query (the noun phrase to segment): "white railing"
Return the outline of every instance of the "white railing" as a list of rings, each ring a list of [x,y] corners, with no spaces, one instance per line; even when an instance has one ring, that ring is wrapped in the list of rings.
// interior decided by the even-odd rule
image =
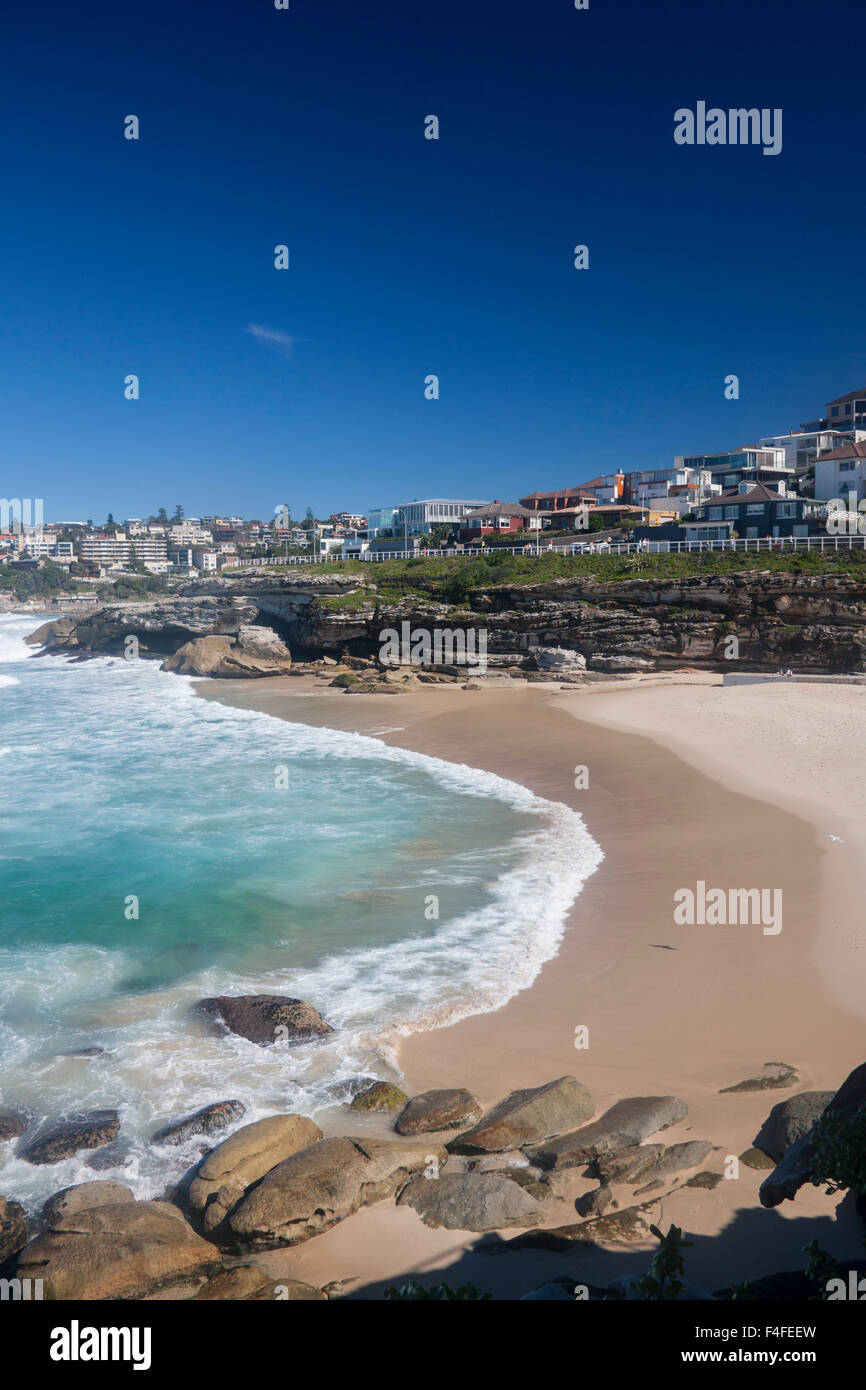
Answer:
[[[866,548],[866,535],[850,535],[712,540],[615,542],[582,540],[572,542],[505,546],[495,545],[470,549],[457,547],[381,552],[366,552],[356,556],[325,555],[257,557],[253,559],[227,561],[223,570],[253,567],[344,563],[353,559],[373,563],[395,559],[467,557],[503,553],[536,557],[550,553],[571,555],[584,554],[605,555],[679,553],[723,551],[740,553],[816,551],[822,553]]]

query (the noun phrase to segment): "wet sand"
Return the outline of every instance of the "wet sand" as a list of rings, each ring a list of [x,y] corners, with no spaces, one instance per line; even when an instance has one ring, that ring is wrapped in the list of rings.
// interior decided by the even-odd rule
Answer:
[[[724,783],[702,770],[701,744],[713,745],[713,724],[687,718],[700,701],[719,701],[740,693],[698,683],[654,688],[613,686],[567,695],[542,685],[471,692],[444,685],[397,695],[345,696],[310,677],[198,684],[202,695],[296,721],[372,734],[383,741],[498,773],[579,810],[606,857],[573,906],[562,947],[532,985],[495,1012],[406,1038],[399,1056],[409,1093],[435,1086],[465,1085],[487,1106],[511,1090],[573,1072],[589,1087],[599,1113],[623,1096],[675,1094],[689,1105],[689,1117],[663,1135],[665,1142],[704,1137],[720,1147],[702,1166],[721,1172],[725,1158],[748,1149],[773,1104],[798,1090],[833,1090],[866,1053],[866,1035],[853,981],[852,954],[861,973],[864,958],[856,943],[858,856],[842,861],[816,821],[787,808],[797,752],[789,714],[770,758],[749,746],[767,738],[733,713],[717,749],[728,772]],[[473,1280],[501,1297],[513,1296],[556,1274],[577,1274],[574,1257],[535,1252],[498,1260],[477,1251],[496,1238],[425,1228],[413,1212],[380,1203],[294,1251],[262,1257],[269,1267],[320,1283],[349,1277],[368,1294],[402,1276]],[[811,1187],[772,1213],[759,1208],[756,1191],[764,1174],[740,1164],[739,1176],[710,1191],[681,1188],[654,1210],[652,1219],[681,1224],[697,1239],[686,1272],[705,1287],[805,1264],[801,1248],[812,1237],[839,1254],[856,1253],[859,1241],[849,1222],[832,1220],[836,1202]],[[678,927],[673,920],[673,893],[702,879],[709,887],[782,888],[784,924],[779,935],[765,935],[760,925]],[[795,1065],[800,1081],[787,1090],[720,1096],[720,1089],[756,1073],[767,1059]],[[647,1267],[646,1252],[622,1248],[581,1257],[594,1282]],[[574,1171],[544,1224],[574,1221],[573,1196],[592,1186]],[[648,701],[650,738],[633,732]],[[575,1028],[588,1028],[589,1047],[575,1049]],[[589,786],[575,789],[577,766],[587,767]],[[681,744],[674,752],[667,727],[675,728]],[[804,707],[805,727],[814,727],[814,712]]]

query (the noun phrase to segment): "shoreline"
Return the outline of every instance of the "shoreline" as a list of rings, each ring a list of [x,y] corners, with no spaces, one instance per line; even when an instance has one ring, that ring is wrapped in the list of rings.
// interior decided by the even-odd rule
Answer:
[[[400,746],[497,773],[582,813],[587,828],[606,856],[572,906],[560,948],[530,985],[497,1010],[405,1038],[398,1057],[411,1094],[435,1086],[466,1086],[487,1107],[510,1091],[572,1072],[590,1088],[598,1115],[625,1095],[676,1094],[690,1106],[688,1118],[663,1135],[665,1142],[704,1137],[734,1156],[748,1148],[773,1105],[801,1090],[834,1089],[862,1057],[862,1021],[843,1006],[845,951],[837,948],[818,988],[812,978],[812,960],[821,950],[812,925],[822,920],[825,942],[836,912],[852,925],[855,884],[840,874],[814,823],[773,801],[715,779],[658,735],[647,737],[634,727],[635,684],[564,695],[543,687],[468,692],[439,686],[388,697],[338,695],[313,678],[281,677],[243,682],[196,682],[201,696],[299,722],[369,734]],[[717,1237],[689,1261],[688,1276],[710,1288],[744,1276],[803,1266],[802,1246],[810,1237],[842,1255],[856,1240],[844,1219],[832,1221],[833,1203],[813,1188],[771,1213],[759,1207],[756,1192],[764,1173],[741,1166],[738,1182],[724,1182],[712,1193],[681,1188],[662,1204],[665,1224],[673,1219],[693,1235]],[[509,1261],[488,1263],[472,1233],[426,1229],[405,1211],[382,1204],[318,1237],[302,1249],[265,1257],[269,1267],[315,1282],[349,1272],[366,1291],[426,1266],[441,1278],[468,1278],[507,1297]],[[684,928],[672,925],[672,893],[699,878],[718,885],[783,886],[784,930],[766,937],[759,926]],[[767,1059],[795,1065],[800,1080],[787,1090],[721,1097],[719,1090],[754,1074]],[[593,1252],[593,1278],[623,1271],[621,1251]],[[549,1278],[564,1271],[561,1256],[527,1252]],[[632,700],[629,733],[607,723],[613,695],[619,716]],[[707,681],[685,682],[676,693],[681,702],[705,697]],[[762,1228],[749,1255],[741,1231],[755,1222]],[[575,1052],[574,1029],[589,1027],[589,1049]],[[589,768],[589,788],[574,789],[574,767]],[[652,682],[656,702],[670,702],[671,693]]]

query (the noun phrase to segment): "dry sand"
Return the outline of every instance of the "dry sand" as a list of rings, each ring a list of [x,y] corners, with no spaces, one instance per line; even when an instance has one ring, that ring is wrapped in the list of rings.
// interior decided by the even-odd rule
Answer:
[[[623,1096],[675,1094],[689,1104],[689,1117],[663,1135],[665,1142],[704,1137],[720,1147],[702,1166],[721,1172],[726,1158],[748,1149],[773,1104],[798,1090],[833,1090],[866,1056],[864,957],[858,881],[863,865],[863,755],[852,737],[866,706],[866,692],[848,686],[721,687],[717,678],[673,679],[563,694],[547,686],[467,692],[444,685],[392,696],[345,696],[308,677],[270,680],[202,683],[201,694],[296,721],[374,734],[384,741],[499,773],[580,811],[607,856],[576,902],[560,953],[543,968],[535,983],[497,1011],[405,1039],[400,1060],[409,1093],[435,1086],[467,1085],[486,1106],[512,1090],[573,1072],[591,1089],[598,1114]],[[596,1283],[647,1269],[647,1247],[593,1249],[581,1255],[526,1252],[496,1258],[498,1237],[425,1228],[412,1211],[387,1203],[367,1210],[296,1250],[260,1257],[270,1269],[321,1284],[345,1278],[367,1298],[403,1277],[473,1281],[499,1297],[513,1297],[558,1274]],[[850,1212],[811,1187],[775,1211],[761,1209],[756,1193],[764,1174],[741,1164],[738,1176],[710,1191],[666,1186],[651,1219],[684,1226],[694,1243],[686,1264],[688,1278],[706,1288],[806,1264],[801,1248],[812,1238],[839,1256],[859,1254],[861,1240]],[[701,880],[710,887],[783,889],[783,930],[768,936],[758,926],[675,926],[672,894]],[[720,1096],[719,1090],[757,1072],[767,1059],[796,1065],[801,1080],[790,1090]],[[574,1169],[551,1204],[545,1225],[574,1221],[574,1196],[592,1186]],[[576,1026],[589,1028],[589,1049],[574,1050]],[[589,768],[589,788],[574,789],[575,766]],[[630,1187],[616,1189],[621,1207],[632,1202]]]

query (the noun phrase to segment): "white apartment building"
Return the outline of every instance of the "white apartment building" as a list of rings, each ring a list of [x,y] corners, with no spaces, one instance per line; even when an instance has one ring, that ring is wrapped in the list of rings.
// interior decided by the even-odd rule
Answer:
[[[179,523],[172,524],[169,529],[171,543],[180,547],[188,546],[196,542],[209,545],[213,542],[212,532],[202,526],[198,519],[188,518]]]
[[[167,558],[167,547],[165,539],[146,534],[135,538],[131,542],[135,559],[146,565],[155,562],[165,562]]]
[[[393,529],[395,536],[405,533],[411,536],[427,534],[433,525],[442,524],[449,525],[462,520],[468,512],[487,505],[490,499],[468,500],[462,499],[432,498],[401,504],[394,509]]]
[[[74,558],[74,552],[72,543],[67,541],[57,541],[53,539],[44,537],[40,540],[33,538],[29,539],[22,537],[26,542],[23,548],[25,555],[29,558],[47,558],[67,563],[71,562]]]
[[[103,565],[110,565],[130,561],[132,550],[132,545],[123,532],[117,532],[115,536],[99,535],[83,537],[79,544],[79,556],[81,560]]]
[[[806,472],[814,464],[818,454],[832,450],[855,437],[855,433],[837,429],[793,431],[783,435],[762,438],[759,442],[762,447],[780,449],[784,451],[785,464],[799,473]]]
[[[849,510],[857,510],[857,504],[866,497],[866,441],[851,441],[843,444],[817,459],[815,463],[815,498],[824,501],[839,499],[847,501]]]

